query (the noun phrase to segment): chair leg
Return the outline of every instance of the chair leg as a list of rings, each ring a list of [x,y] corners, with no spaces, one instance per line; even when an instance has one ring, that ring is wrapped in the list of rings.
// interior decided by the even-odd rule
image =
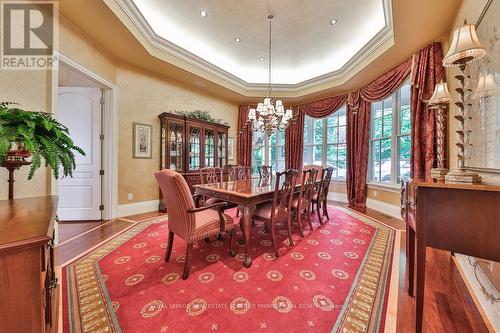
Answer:
[[[186,256],[186,260],[184,268],[184,270],[182,278],[185,280],[188,278],[191,265],[191,261],[193,248],[193,243],[188,243],[187,245]]]
[[[320,213],[320,201],[317,201],[316,204],[316,209],[318,217],[319,222],[322,226],[323,224],[322,217]]]
[[[230,253],[232,257],[235,257],[236,255],[236,251],[234,249],[235,247],[236,231],[235,229],[232,229],[230,233]]]
[[[326,198],[322,204],[323,208],[323,213],[326,217],[328,222],[330,218],[329,218],[327,205],[327,201]]]
[[[297,210],[296,215],[297,222],[298,226],[299,232],[302,238],[304,238],[305,237],[303,232],[302,223],[302,215],[303,215],[301,211]]]
[[[273,223],[271,223],[270,228],[271,228],[271,232],[272,244],[275,252],[275,256],[278,257],[279,257],[278,247],[276,241],[275,228]]]
[[[291,218],[291,214],[288,214],[287,226],[288,228],[289,242],[290,246],[294,246],[294,244],[292,236],[292,232],[291,225],[292,222]]]
[[[171,254],[174,237],[174,233],[170,231],[169,233],[167,247],[165,257],[165,261],[168,262],[170,258]]]
[[[307,216],[308,223],[310,227],[311,232],[313,231],[313,227],[311,219],[311,213],[312,213],[309,207],[308,207],[306,212]]]

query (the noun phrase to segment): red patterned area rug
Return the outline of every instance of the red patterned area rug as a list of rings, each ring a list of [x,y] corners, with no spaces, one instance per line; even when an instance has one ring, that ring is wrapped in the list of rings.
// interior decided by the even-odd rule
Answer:
[[[253,264],[248,270],[242,266],[243,247],[237,245],[240,253],[234,258],[229,255],[229,237],[225,236],[223,241],[199,242],[195,246],[191,272],[188,281],[181,278],[185,257],[185,242],[175,237],[171,261],[167,264],[164,259],[168,231],[166,217],[141,222],[62,267],[63,332],[206,332],[210,331],[231,332],[279,331],[284,332],[374,332],[392,331],[394,325],[387,323],[388,304],[397,301],[389,299],[395,287],[397,297],[397,274],[391,279],[393,264],[399,251],[396,245],[397,231],[368,217],[346,208],[329,207],[330,221],[321,226],[315,216],[313,232],[307,233],[304,239],[299,237],[296,224],[293,228],[295,247],[288,247],[286,225],[278,225],[281,245],[279,258],[274,257],[270,236],[259,221],[252,229],[251,249]],[[228,213],[235,216],[234,210]]]

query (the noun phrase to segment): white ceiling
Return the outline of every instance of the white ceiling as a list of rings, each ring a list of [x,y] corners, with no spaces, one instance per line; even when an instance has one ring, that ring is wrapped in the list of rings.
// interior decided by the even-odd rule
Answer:
[[[274,14],[273,27],[273,84],[296,85],[331,76],[340,76],[356,63],[361,61],[392,34],[392,16],[390,0],[210,0],[119,0],[123,8],[128,8],[129,17],[133,16],[137,26],[145,22],[148,27],[141,29],[144,34],[153,33],[150,39],[164,41],[163,51],[184,55],[183,60],[202,66],[207,64],[214,69],[245,84],[262,84],[267,82],[268,40],[268,23],[266,16],[270,13]],[[199,14],[203,9],[209,14],[204,18]],[[338,19],[336,25],[329,25],[332,18]],[[235,42],[235,37],[242,38],[240,43]],[[258,60],[263,56],[265,61]]]

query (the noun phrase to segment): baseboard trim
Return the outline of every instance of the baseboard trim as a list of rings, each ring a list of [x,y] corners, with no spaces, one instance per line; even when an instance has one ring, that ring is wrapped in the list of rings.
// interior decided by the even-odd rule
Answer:
[[[158,210],[159,200],[151,200],[149,201],[144,201],[132,203],[128,204],[118,205],[118,216],[116,217],[121,217],[134,215],[139,214],[150,212]]]
[[[401,219],[401,210],[400,206],[368,198],[366,203],[367,207],[368,208],[376,210],[395,218],[400,219]]]

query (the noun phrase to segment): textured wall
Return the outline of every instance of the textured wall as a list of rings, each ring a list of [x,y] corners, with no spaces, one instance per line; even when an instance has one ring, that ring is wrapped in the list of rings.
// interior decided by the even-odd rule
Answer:
[[[119,169],[118,182],[119,204],[123,204],[141,201],[153,200],[158,198],[158,189],[153,174],[158,170],[160,162],[159,156],[160,146],[159,133],[161,127],[157,116],[163,112],[172,112],[176,110],[184,110],[191,111],[196,109],[207,110],[216,118],[222,118],[230,124],[229,134],[230,138],[236,136],[238,106],[220,99],[204,94],[203,91],[177,82],[160,77],[146,71],[136,69],[125,65],[117,70],[117,83],[120,88],[119,97]],[[132,159],[132,132],[133,122],[139,122],[153,125],[153,159]],[[133,200],[127,200],[127,193],[133,193]]]

